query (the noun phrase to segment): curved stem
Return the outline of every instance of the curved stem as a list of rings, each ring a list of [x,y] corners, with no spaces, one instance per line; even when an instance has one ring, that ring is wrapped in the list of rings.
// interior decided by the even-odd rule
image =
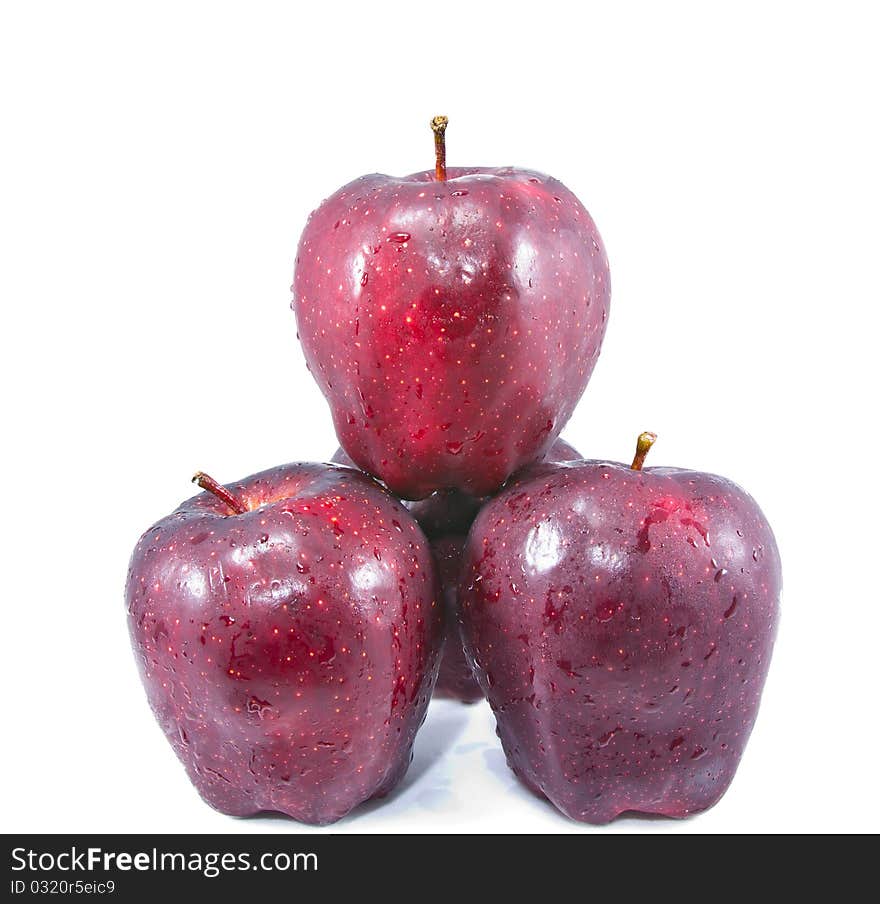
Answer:
[[[435,116],[431,121],[430,125],[434,134],[435,152],[436,163],[435,170],[436,179],[441,182],[446,180],[446,162],[445,131],[448,124],[448,117],[444,116]]]
[[[243,514],[249,510],[244,503],[239,499],[227,488],[219,483],[211,477],[203,472],[199,471],[192,477],[192,482],[197,484],[202,489],[211,493],[226,504],[236,514]]]
[[[637,471],[641,470],[648,452],[651,448],[657,438],[657,434],[650,432],[643,432],[638,436],[636,451],[634,458],[631,465],[631,469]]]

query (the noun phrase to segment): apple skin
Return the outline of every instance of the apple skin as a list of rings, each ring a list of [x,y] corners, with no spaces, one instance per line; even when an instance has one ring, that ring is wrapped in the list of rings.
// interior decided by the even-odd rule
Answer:
[[[483,507],[472,528],[463,555],[460,609],[465,649],[494,713],[509,765],[524,783],[574,820],[602,824],[627,811],[681,817],[710,808],[729,787],[756,717],[776,632],[781,581],[780,560],[773,533],[754,500],[732,482],[713,475],[672,468],[633,469],[617,463],[585,461],[541,468],[544,472],[516,482]]]
[[[357,466],[381,479],[398,496],[419,500],[437,490],[456,489],[476,498],[496,492],[512,473],[548,452],[581,396],[597,360],[609,310],[610,291],[607,258],[593,220],[578,199],[557,180],[536,172],[511,168],[449,168],[446,181],[437,181],[432,171],[399,178],[376,174],[362,177],[337,191],[312,213],[300,240],[292,290],[299,335],[309,368],[330,404],[339,442]]]
[[[468,533],[480,508],[487,500],[475,500],[455,491],[434,494],[428,499],[406,505],[416,516],[430,540],[445,610],[446,624],[444,646],[434,696],[472,704],[483,699],[483,694],[465,654],[461,637],[458,598],[461,569],[461,557]],[[554,444],[547,456],[546,461],[528,466],[522,474],[527,477],[533,468],[551,467],[560,462],[581,459],[580,454],[561,437]],[[444,525],[453,525],[453,529],[441,532],[431,532],[437,523]],[[476,509],[469,508],[475,502]]]
[[[469,704],[483,699],[483,694],[473,676],[471,667],[465,657],[461,641],[456,602],[459,583],[458,567],[461,551],[468,531],[483,501],[454,490],[436,491],[424,500],[403,503],[418,522],[429,539],[437,576],[440,594],[444,604],[445,632],[439,670],[433,696],[438,698],[455,700]],[[330,461],[352,468],[357,467],[340,447]],[[559,439],[554,446],[569,447]]]
[[[364,800],[387,793],[406,772],[415,735],[423,720],[436,676],[442,640],[442,613],[429,546],[416,522],[401,505],[366,475],[329,465],[291,464],[257,474],[229,487],[250,510],[238,516],[209,492],[195,496],[143,534],[131,559],[126,590],[130,636],[153,713],[202,797],[214,808],[237,817],[274,810],[306,823],[325,824],[339,819]]]
[[[435,698],[455,700],[468,704],[483,700],[483,693],[474,677],[472,668],[464,653],[459,626],[457,597],[459,585],[461,555],[467,537],[456,535],[440,537],[430,541],[444,604],[446,627],[442,658],[434,693]]]
[[[455,700],[469,704],[483,699],[483,694],[473,675],[473,670],[465,655],[461,639],[457,602],[459,586],[461,554],[470,528],[485,499],[476,499],[454,490],[437,491],[424,500],[403,503],[416,518],[430,542],[445,612],[445,636],[434,696],[438,698]],[[559,437],[548,454],[546,461],[528,466],[523,473],[527,476],[543,466],[551,467],[555,463],[581,459],[580,454],[569,444]],[[332,461],[347,466],[356,467],[341,447],[333,454]]]

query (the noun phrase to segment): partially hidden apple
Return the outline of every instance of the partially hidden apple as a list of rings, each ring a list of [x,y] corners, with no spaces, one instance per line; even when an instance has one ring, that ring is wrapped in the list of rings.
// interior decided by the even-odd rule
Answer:
[[[436,169],[402,178],[366,175],[340,189],[312,213],[300,240],[292,289],[299,337],[310,369],[330,405],[339,442],[357,466],[383,480],[396,495],[417,500],[438,490],[455,489],[477,498],[496,492],[511,474],[546,453],[569,418],[588,381],[599,354],[609,308],[610,292],[607,258],[595,224],[579,200],[557,180],[527,169],[478,167],[446,168],[444,143],[445,117],[432,120],[436,147]]]
[[[457,700],[464,703],[474,703],[484,698],[463,649],[459,625],[458,600],[461,554],[469,531],[478,511],[487,500],[474,498],[455,490],[436,491],[424,500],[403,503],[416,518],[430,542],[445,612],[445,635],[439,672],[434,692],[434,697]],[[561,437],[554,444],[543,463],[531,466],[523,473],[528,474],[543,464],[550,467],[559,462],[580,459],[579,453]],[[342,449],[337,449],[331,461],[353,467],[353,462]]]
[[[483,693],[474,677],[472,668],[464,653],[459,626],[457,597],[459,584],[461,555],[466,536],[452,535],[439,537],[431,541],[432,550],[445,610],[446,626],[442,657],[434,694],[435,698],[455,700],[470,704],[483,699]]]
[[[463,553],[460,609],[465,646],[494,713],[509,765],[524,783],[573,819],[602,824],[627,811],[681,817],[712,807],[730,784],[755,720],[776,633],[781,585],[780,560],[773,533],[754,500],[728,479],[676,468],[641,468],[654,435],[641,435],[632,467],[599,460],[540,466],[535,475],[516,481],[480,510]]]
[[[276,810],[303,822],[321,824],[336,821],[361,802],[389,792],[408,768],[414,736],[423,720],[436,676],[442,637],[442,613],[429,546],[420,528],[404,507],[368,477],[345,467],[296,463],[265,471],[224,488],[202,473],[196,479],[207,491],[189,500],[141,536],[131,560],[126,589],[130,634],[149,702],[165,734],[202,797],[221,812],[240,816]]]

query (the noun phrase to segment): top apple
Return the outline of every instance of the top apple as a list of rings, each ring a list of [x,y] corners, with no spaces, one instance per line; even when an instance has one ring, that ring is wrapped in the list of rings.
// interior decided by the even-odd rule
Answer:
[[[311,214],[300,241],[292,290],[299,335],[310,369],[330,404],[339,441],[352,460],[405,498],[419,499],[438,489],[454,488],[479,497],[495,492],[514,471],[545,454],[563,428],[583,392],[599,354],[610,302],[608,261],[596,226],[581,202],[557,180],[536,172],[512,168],[445,168],[445,117],[434,118],[436,169],[399,179],[380,174],[364,176],[340,189]]]

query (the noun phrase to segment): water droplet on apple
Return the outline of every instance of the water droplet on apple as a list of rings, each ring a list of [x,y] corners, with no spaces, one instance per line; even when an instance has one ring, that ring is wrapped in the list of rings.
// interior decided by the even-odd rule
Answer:
[[[451,193],[453,197],[463,197],[469,194],[468,190],[464,189],[459,189]]]
[[[388,235],[387,241],[398,244],[402,244],[408,242],[412,236],[408,233],[404,232],[399,232]]]
[[[596,610],[596,619],[600,622],[606,622],[612,619],[616,611],[617,606],[613,603],[607,602],[599,605]]]
[[[251,696],[247,702],[246,706],[248,714],[249,713],[258,715],[260,719],[263,719],[271,709],[271,705],[269,701],[263,700],[255,696]]]
[[[615,728],[605,733],[599,737],[598,742],[598,746],[601,748],[607,747],[610,742],[619,728]]]
[[[460,454],[463,448],[464,443],[460,441],[450,441],[446,443],[446,450],[449,454],[454,455]]]

